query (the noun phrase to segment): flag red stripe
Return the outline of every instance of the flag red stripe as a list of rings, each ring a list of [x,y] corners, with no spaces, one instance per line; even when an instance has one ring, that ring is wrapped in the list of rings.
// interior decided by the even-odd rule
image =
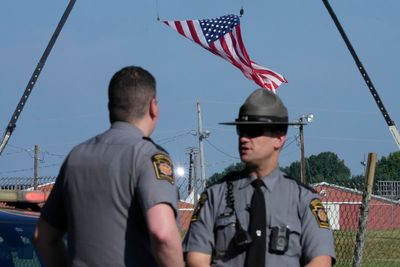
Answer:
[[[221,46],[225,52],[227,56],[229,59],[229,61],[243,72],[244,70],[242,64],[238,63],[234,57],[232,55],[231,49],[227,46],[225,38],[221,38],[220,41]]]
[[[186,37],[189,37],[187,36],[186,36],[184,31],[183,29],[180,21],[176,21],[175,24],[176,30],[182,35]]]
[[[235,37],[236,37],[238,43],[240,48],[243,55],[250,64],[251,61],[249,57],[246,49],[245,48],[241,35],[241,29],[239,24],[234,30],[235,31],[236,31]]]
[[[193,21],[189,20],[188,22],[187,20],[187,24],[191,34],[194,41],[202,46],[203,46],[203,45],[200,39],[199,38],[195,28],[193,24]]]
[[[282,76],[278,75],[274,72],[270,70],[264,69],[256,69],[255,71],[261,74],[266,75],[272,76],[279,80],[279,81],[283,82],[287,82]]]
[[[236,42],[236,38],[233,37],[236,37],[232,34],[234,33],[230,33],[230,37],[232,41],[232,45],[235,52],[236,52],[237,56],[241,62],[241,64],[245,65],[246,66],[251,69],[252,68],[250,64],[251,64],[251,62],[249,58],[244,58],[242,57],[246,55],[243,55],[241,48],[240,51],[237,47],[238,43]]]

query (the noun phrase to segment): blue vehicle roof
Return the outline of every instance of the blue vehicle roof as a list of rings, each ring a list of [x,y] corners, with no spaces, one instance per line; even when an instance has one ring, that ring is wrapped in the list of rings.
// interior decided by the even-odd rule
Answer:
[[[14,209],[4,208],[0,208],[0,224],[5,223],[11,223],[11,222],[15,223],[30,224],[35,224],[38,219],[40,215],[38,212],[26,211]]]

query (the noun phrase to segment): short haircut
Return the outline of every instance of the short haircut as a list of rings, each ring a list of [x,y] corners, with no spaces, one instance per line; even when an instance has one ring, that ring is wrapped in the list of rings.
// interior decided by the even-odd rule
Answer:
[[[145,115],[150,103],[152,99],[156,97],[156,82],[154,76],[146,70],[140,67],[134,66],[128,66],[115,73],[110,81],[108,92],[109,101],[108,105],[110,122],[112,123],[116,121],[135,121],[141,119]]]

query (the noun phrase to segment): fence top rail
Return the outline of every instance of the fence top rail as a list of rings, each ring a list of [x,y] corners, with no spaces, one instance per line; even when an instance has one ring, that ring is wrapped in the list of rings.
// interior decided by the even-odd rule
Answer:
[[[364,192],[357,189],[355,189],[346,187],[325,182],[321,182],[319,183],[311,184],[311,186],[315,189],[318,187],[328,187],[339,190],[347,192],[352,193],[359,195],[362,195],[363,193]],[[372,194],[371,198],[374,199],[382,201],[387,202],[394,204],[400,205],[400,198],[399,200],[395,200],[385,197],[373,194]]]
[[[48,186],[55,183],[56,177],[52,177],[48,176],[49,177],[38,177],[36,180],[31,177],[0,177],[0,189],[3,190],[17,190],[15,189],[24,190],[33,190],[35,184],[39,187],[43,187]]]

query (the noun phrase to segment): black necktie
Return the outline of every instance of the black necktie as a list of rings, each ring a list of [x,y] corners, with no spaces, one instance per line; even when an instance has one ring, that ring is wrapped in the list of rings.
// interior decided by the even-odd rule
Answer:
[[[261,189],[263,183],[261,179],[257,179],[251,183],[254,188],[254,192],[251,200],[250,217],[250,221],[249,232],[252,238],[252,242],[248,248],[247,252],[246,257],[245,267],[265,267],[266,240],[266,209],[264,197],[263,193]]]

